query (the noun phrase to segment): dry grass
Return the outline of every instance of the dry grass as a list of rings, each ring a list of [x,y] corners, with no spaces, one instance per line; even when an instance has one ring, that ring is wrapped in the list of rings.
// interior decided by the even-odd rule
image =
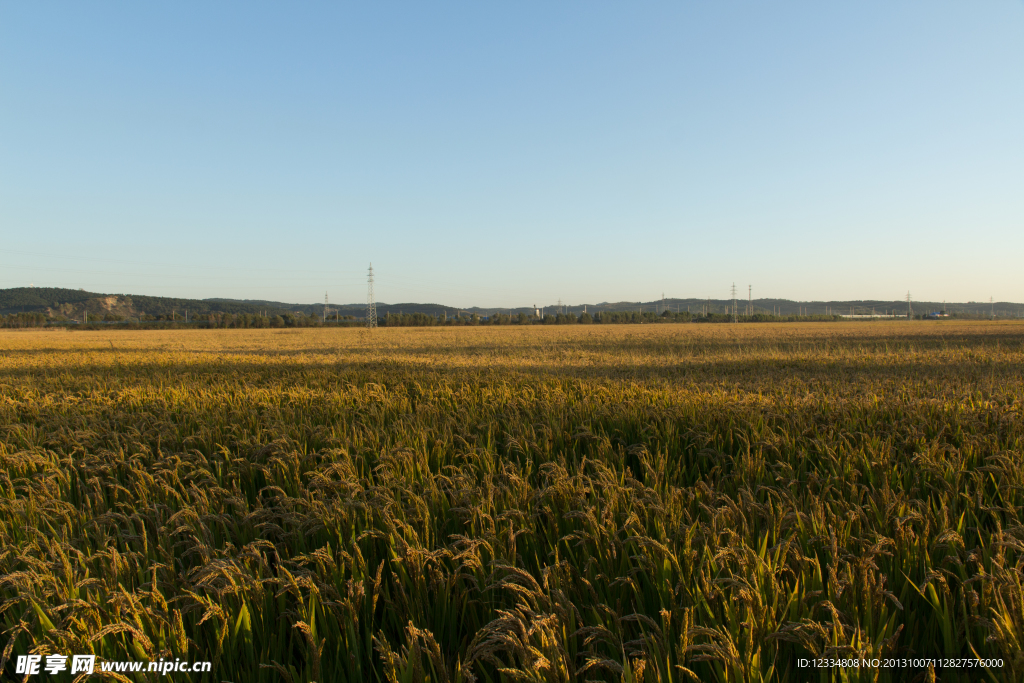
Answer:
[[[0,333],[0,613],[9,653],[93,653],[109,660],[172,657],[215,660],[212,681],[344,681],[805,680],[796,657],[975,656],[1005,660],[991,681],[1024,677],[1024,531],[1018,514],[1024,499],[1024,324],[940,323],[592,326],[349,330],[269,330]],[[908,671],[848,670],[848,680],[905,680]]]

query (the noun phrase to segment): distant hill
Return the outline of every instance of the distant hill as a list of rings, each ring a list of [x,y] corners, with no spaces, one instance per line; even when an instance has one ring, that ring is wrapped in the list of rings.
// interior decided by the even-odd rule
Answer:
[[[19,313],[40,313],[50,318],[80,320],[88,313],[89,319],[100,320],[106,316],[136,318],[141,315],[159,319],[182,318],[186,312],[192,317],[213,313],[224,313],[274,316],[300,313],[307,316],[321,316],[324,311],[324,303],[299,304],[260,300],[241,300],[224,298],[196,299],[101,293],[59,288],[32,287],[24,288],[0,289],[0,315]],[[421,313],[435,316],[445,314],[452,315],[461,309],[440,304],[406,303],[393,304],[377,303],[379,315]],[[365,318],[366,304],[329,305],[330,313]],[[488,315],[483,309],[472,309],[482,315]]]
[[[6,313],[13,312],[31,312],[68,303],[81,303],[93,298],[105,296],[105,295],[86,291],[57,288],[32,287],[26,288],[0,289],[0,312]]]
[[[0,314],[23,313],[41,313],[53,319],[65,318],[79,320],[87,313],[91,319],[101,319],[105,316],[116,316],[134,318],[142,315],[157,318],[171,317],[180,318],[188,311],[190,316],[212,313],[245,313],[253,315],[263,313],[270,315],[301,311],[308,314],[307,309],[312,310],[313,306],[272,302],[249,303],[227,300],[201,300],[139,295],[111,294],[56,288],[17,288],[0,290]]]
[[[31,287],[0,289],[0,314],[25,313],[40,313],[49,318],[81,320],[87,312],[89,318],[98,320],[106,316],[129,318],[144,316],[161,319],[181,318],[187,310],[190,317],[213,313],[224,313],[274,316],[300,313],[307,316],[320,316],[325,309],[322,303],[287,303],[270,301],[215,298],[201,300],[139,295],[110,294],[60,288]],[[547,313],[565,312],[582,313],[634,311],[657,312],[726,313],[733,301],[723,299],[673,298],[642,302],[603,302],[598,304],[548,305],[541,308]],[[779,315],[873,313],[893,312],[906,314],[907,302],[873,300],[800,302],[782,299],[757,299],[750,303],[754,313],[775,313]],[[377,303],[378,315],[419,313],[434,316],[464,313],[488,316],[498,312],[534,314],[534,307],[502,308],[486,307],[460,308],[432,303]],[[993,308],[999,317],[1016,317],[1024,315],[1024,304],[1004,302],[981,302],[951,303],[914,301],[912,305],[915,314],[944,310],[958,315],[988,316]],[[359,319],[365,317],[366,305],[362,303],[329,305],[330,312]],[[737,302],[741,314],[747,309],[748,301],[740,298]]]

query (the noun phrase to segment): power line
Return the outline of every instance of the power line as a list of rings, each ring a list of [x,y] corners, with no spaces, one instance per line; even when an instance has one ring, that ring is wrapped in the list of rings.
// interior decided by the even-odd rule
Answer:
[[[190,264],[186,262],[177,263],[165,262],[128,260],[86,256],[84,260],[88,262],[167,268],[177,271],[184,269],[201,269],[206,270],[211,267],[207,264]],[[231,270],[236,271],[291,273],[314,274],[337,274],[332,270],[290,269],[249,266],[234,266],[218,264],[216,270],[221,271]],[[0,254],[13,254],[23,256],[35,256],[42,257],[49,261],[56,259],[70,260],[78,262],[83,261],[83,256],[67,256],[56,254],[0,248]],[[69,269],[43,268],[34,265],[27,266],[9,266],[30,269],[35,268],[53,270],[71,270]],[[91,271],[106,274],[126,274],[120,272],[100,271]],[[196,277],[192,275],[176,275],[176,277]],[[89,271],[73,271],[77,272],[91,272]]]

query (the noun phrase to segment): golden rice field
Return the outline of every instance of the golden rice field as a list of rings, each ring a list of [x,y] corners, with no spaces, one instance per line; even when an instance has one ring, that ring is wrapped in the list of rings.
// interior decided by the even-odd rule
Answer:
[[[213,672],[204,676],[108,675],[108,680],[473,682],[477,681],[859,681],[1024,680],[1024,421],[1024,323],[899,322],[878,323],[358,329],[0,333],[0,616],[3,677],[15,681],[13,658],[29,653],[93,653],[101,660],[210,659]],[[800,658],[844,659],[956,658],[1003,661],[999,668],[954,669],[947,666],[799,668]]]

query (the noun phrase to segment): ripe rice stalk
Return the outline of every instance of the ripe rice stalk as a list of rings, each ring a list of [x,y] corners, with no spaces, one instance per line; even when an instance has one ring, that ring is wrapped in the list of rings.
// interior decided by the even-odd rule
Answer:
[[[817,325],[504,327],[356,330],[161,331],[53,333],[0,332],[0,622],[7,639],[3,655],[72,651],[114,660],[167,656],[214,661],[209,681],[518,680],[802,680],[794,661],[810,656],[1002,658],[1004,669],[979,673],[992,681],[1024,678],[1024,523],[1024,326],[1011,322],[952,322],[936,326],[887,323]],[[898,673],[876,670],[871,680],[897,680]]]

